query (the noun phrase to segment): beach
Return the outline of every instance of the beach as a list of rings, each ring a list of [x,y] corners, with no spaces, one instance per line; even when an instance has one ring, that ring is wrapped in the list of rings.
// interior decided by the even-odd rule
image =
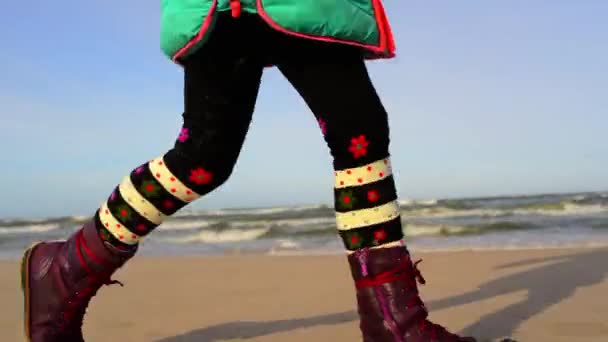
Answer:
[[[249,255],[166,256],[140,256],[117,272],[114,278],[126,284],[102,288],[91,304],[85,320],[84,330],[87,341],[171,342],[218,341],[361,341],[356,313],[354,289],[344,255],[272,256],[255,254]],[[424,259],[419,267],[427,281],[421,291],[434,320],[459,332],[471,333],[481,338],[489,340],[509,335],[521,341],[578,341],[608,341],[608,248],[543,248],[545,249],[441,252],[413,252],[415,257]],[[21,314],[22,302],[18,276],[18,262],[14,260],[0,261],[0,301],[3,309],[0,315],[0,341],[23,341]]]

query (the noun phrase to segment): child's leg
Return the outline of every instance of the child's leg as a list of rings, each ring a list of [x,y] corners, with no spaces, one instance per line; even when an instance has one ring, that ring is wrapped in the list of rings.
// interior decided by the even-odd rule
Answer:
[[[302,96],[316,117],[332,154],[335,173],[335,207],[339,232],[347,249],[351,251],[367,247],[391,246],[400,243],[403,236],[396,191],[389,158],[389,129],[386,112],[370,80],[363,59],[351,48],[333,47],[328,49],[335,54],[329,60],[327,54],[323,54],[323,59],[303,61],[299,60],[281,62],[280,69]]]
[[[250,56],[246,49],[240,49],[240,45],[214,46],[217,42],[231,41],[216,34],[205,51],[190,57],[185,64],[185,102],[184,123],[174,147],[163,155],[136,168],[117,186],[92,219],[65,241],[46,241],[35,245],[25,252],[22,267],[22,281],[25,300],[25,328],[28,339],[35,342],[52,342],[83,341],[81,326],[88,303],[102,285],[114,283],[109,280],[113,273],[135,254],[139,241],[180,208],[221,185],[229,176],[237,159],[249,125],[254,107],[264,63]]]
[[[135,244],[172,214],[194,200],[215,189],[228,179],[236,162],[250,124],[264,65],[256,60],[243,58],[237,61],[238,56],[224,55],[219,56],[202,54],[191,57],[185,64],[185,111],[183,115],[184,122],[174,147],[163,155],[135,168],[114,190],[96,215],[96,223],[104,239],[116,246],[125,247]]]
[[[316,116],[332,155],[335,172],[335,206],[338,230],[349,253],[348,258],[357,291],[357,299],[361,330],[365,342],[418,342],[475,341],[459,337],[426,319],[428,314],[418,292],[417,282],[425,282],[402,241],[403,236],[397,196],[389,158],[389,127],[386,112],[369,77],[362,57],[356,49],[341,46],[295,41],[290,54],[283,54],[279,59],[278,67],[299,92]]]

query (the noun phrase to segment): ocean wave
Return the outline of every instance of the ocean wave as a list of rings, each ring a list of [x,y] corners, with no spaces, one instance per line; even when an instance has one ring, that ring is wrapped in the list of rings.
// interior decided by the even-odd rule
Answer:
[[[291,207],[287,206],[281,207],[257,208],[226,209],[209,210],[199,211],[195,214],[200,214],[208,216],[257,216],[274,215],[289,212],[297,212],[324,209],[331,208],[324,204],[318,204],[316,205],[295,206]]]
[[[402,217],[406,226],[406,233],[411,236],[444,236],[474,234],[500,230],[536,229],[536,225],[549,228],[558,225],[605,229],[604,221],[608,216],[608,197],[606,193],[583,193],[581,194],[497,197],[493,198],[408,200],[400,201]],[[286,237],[322,236],[336,233],[334,210],[325,205],[309,205],[309,206],[248,209],[227,209],[196,212],[192,211],[170,218],[158,228],[159,237],[167,237],[197,241],[238,241],[250,239],[280,239]],[[73,228],[91,218],[84,216],[68,216],[49,219],[9,219],[0,220],[0,234],[17,234],[44,233],[56,229]]]
[[[292,232],[298,232],[302,230],[315,230],[335,223],[335,216],[329,217],[319,217],[295,219],[255,220],[225,220],[191,219],[169,220],[163,223],[158,229],[162,231],[173,231],[196,230],[206,229],[213,230],[220,230],[230,228],[244,229],[259,228],[269,228],[290,230]]]
[[[528,214],[532,213],[549,216],[567,216],[580,215],[599,214],[608,213],[608,206],[600,204],[579,204],[568,201],[558,203],[542,205],[532,205],[528,207],[514,210],[513,214]]]
[[[212,225],[214,223],[210,221],[196,220],[172,220],[163,223],[158,227],[159,231],[174,231],[193,230],[206,228]]]
[[[439,218],[462,217],[497,218],[518,215],[569,216],[596,214],[608,214],[608,196],[604,193],[593,193],[589,194],[551,195],[522,196],[464,199],[445,199],[413,200],[407,199],[399,201],[400,207],[404,217],[417,218]],[[275,224],[296,226],[301,225],[316,225],[315,220],[322,221],[326,223],[334,218],[334,212],[330,206],[320,204],[307,206],[287,207],[208,210],[200,211],[186,210],[175,215],[164,223],[160,228],[166,230],[180,230],[195,229],[223,221],[229,221],[233,224],[247,226],[258,220],[258,225],[265,225],[271,221]],[[0,227],[30,226],[55,223],[66,225],[80,224],[91,218],[86,216],[67,216],[62,217],[43,219],[9,219],[0,220]]]
[[[338,236],[338,231],[334,225],[325,225],[312,229],[295,231],[285,227],[273,225],[250,227],[235,227],[227,223],[219,225],[211,225],[207,228],[181,236],[160,238],[164,241],[174,243],[228,243],[266,239],[281,241],[285,239],[295,240],[315,237]],[[404,224],[404,234],[411,238],[432,236],[441,237],[471,235],[479,235],[493,232],[538,229],[529,223],[523,223],[505,221],[485,224],[471,225],[427,224]]]
[[[83,216],[63,216],[59,217],[48,218],[34,219],[20,218],[10,219],[6,219],[0,220],[0,227],[18,227],[35,226],[43,224],[58,224],[62,225],[75,224],[81,224],[86,222],[91,217]]]
[[[579,204],[568,201],[556,203],[535,204],[513,208],[485,208],[463,209],[465,208],[456,209],[444,206],[436,206],[424,208],[402,208],[402,212],[406,217],[417,218],[439,218],[462,217],[478,217],[482,218],[493,217],[500,217],[518,215],[566,216],[597,214],[608,214],[608,205],[598,204]]]
[[[573,203],[581,205],[596,204],[608,205],[608,194],[597,192],[595,193],[563,194],[539,195],[513,196],[503,196],[476,198],[435,199],[427,200],[401,200],[399,205],[410,208],[425,207],[443,207],[453,209],[461,209],[463,210],[481,208],[508,209],[524,208],[528,207],[549,208],[557,209],[564,204],[569,203]]]
[[[407,224],[404,228],[404,232],[407,237],[440,236],[451,236],[474,235],[479,235],[487,233],[504,231],[525,230],[535,229],[537,227],[529,223],[525,223],[504,221],[505,222],[499,222],[474,225],[459,225],[437,224]]]
[[[311,218],[289,219],[261,220],[256,220],[252,221],[246,220],[226,221],[225,224],[228,224],[232,227],[269,227],[277,229],[288,229],[292,232],[298,232],[302,230],[313,231],[326,226],[335,224],[336,220],[334,216],[329,217],[315,217]]]
[[[420,200],[408,199],[401,199],[403,200],[399,200],[399,205],[403,207],[424,206],[432,206],[437,205],[439,200],[435,199]]]
[[[462,209],[458,210],[450,208],[435,206],[437,207],[423,208],[412,208],[414,209],[401,208],[402,215],[409,218],[438,218],[461,217],[469,217],[473,216],[482,217],[497,217],[514,215],[511,211],[500,210],[496,209],[474,209],[464,210]]]
[[[203,230],[194,234],[190,234],[185,236],[160,239],[166,242],[175,243],[226,243],[256,240],[268,233],[271,229],[269,228],[247,229],[247,230],[231,228],[232,229],[216,230]]]
[[[39,224],[19,226],[6,226],[0,227],[0,235],[7,234],[17,234],[38,233],[42,233],[51,231],[60,228],[60,224],[54,223],[49,223],[45,224]]]

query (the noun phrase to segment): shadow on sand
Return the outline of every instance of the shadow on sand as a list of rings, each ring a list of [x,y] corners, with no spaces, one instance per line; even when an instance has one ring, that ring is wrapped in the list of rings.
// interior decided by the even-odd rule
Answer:
[[[519,325],[548,308],[570,297],[577,288],[601,283],[608,274],[608,248],[606,249],[590,250],[582,253],[546,258],[529,259],[509,264],[501,265],[496,269],[505,269],[522,266],[540,265],[521,272],[508,275],[480,285],[478,289],[461,295],[429,302],[429,306],[433,311],[484,300],[522,290],[526,290],[528,294],[526,300],[511,305],[491,314],[481,317],[478,321],[464,329],[463,333],[491,339],[512,335]],[[338,313],[295,319],[258,322],[236,321],[194,330],[184,334],[159,340],[156,342],[210,342],[234,339],[244,339],[258,337],[303,328],[325,325],[335,325],[359,319],[355,310]]]

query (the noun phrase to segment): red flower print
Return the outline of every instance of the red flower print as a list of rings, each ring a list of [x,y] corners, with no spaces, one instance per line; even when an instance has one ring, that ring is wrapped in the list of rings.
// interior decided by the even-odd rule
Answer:
[[[103,230],[100,230],[100,237],[105,241],[110,241],[111,239],[110,233],[105,229],[101,229]]]
[[[379,195],[377,190],[369,190],[367,194],[368,201],[370,202],[374,202],[378,200],[379,199]]]
[[[357,199],[353,196],[353,192],[349,190],[345,191],[343,191],[340,195],[338,204],[341,208],[346,209],[352,209]]]
[[[364,135],[360,135],[359,137],[354,137],[351,139],[351,143],[349,149],[349,150],[353,155],[354,159],[357,159],[363,156],[367,156],[367,148],[369,145],[369,143]]]
[[[212,174],[202,168],[198,168],[190,171],[190,175],[189,179],[193,182],[198,185],[205,184],[209,184],[212,180]]]
[[[143,181],[139,189],[140,189],[140,193],[145,196],[152,197],[157,197],[159,194],[160,188],[154,181],[148,180],[144,180],[146,181]]]
[[[182,128],[180,133],[178,139],[181,143],[183,143],[190,137],[189,133],[189,129],[187,128]]]
[[[172,201],[167,199],[163,202],[163,206],[165,209],[169,209],[173,208],[174,204]]]
[[[356,236],[352,236],[351,238],[351,242],[353,245],[357,245],[359,242],[359,237],[355,235]]]
[[[385,231],[383,230],[379,230],[375,232],[374,233],[374,237],[377,242],[381,242],[382,240],[386,239],[387,235]]]
[[[327,134],[326,133],[326,123],[323,119],[319,118],[318,120],[318,124],[320,128],[323,135]]]
[[[146,230],[146,226],[145,225],[140,223],[140,224],[137,225],[136,228],[139,232],[144,232]]]

